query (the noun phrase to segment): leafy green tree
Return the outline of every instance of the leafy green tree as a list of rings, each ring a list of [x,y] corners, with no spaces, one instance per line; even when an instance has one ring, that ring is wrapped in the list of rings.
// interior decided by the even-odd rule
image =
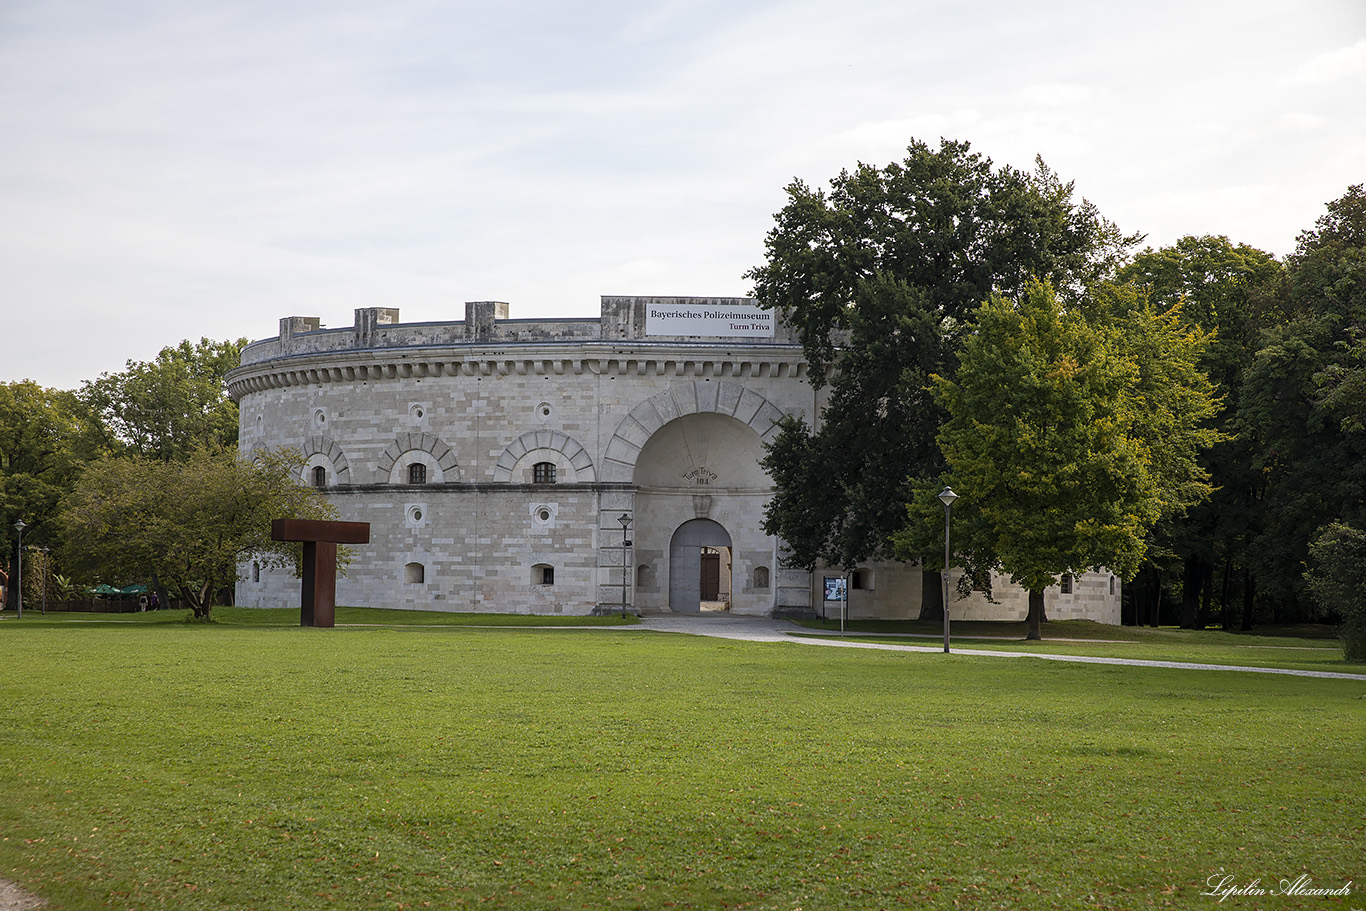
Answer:
[[[1262,504],[1264,519],[1251,545],[1252,556],[1260,567],[1261,588],[1272,598],[1285,618],[1307,618],[1307,605],[1302,603],[1303,571],[1309,546],[1319,529],[1337,519],[1358,526],[1366,523],[1366,435],[1348,432],[1337,416],[1315,405],[1320,386],[1315,378],[1332,365],[1344,336],[1339,321],[1331,315],[1299,318],[1292,323],[1268,332],[1246,379],[1242,423],[1255,445],[1256,466],[1266,478]]]
[[[1333,316],[1347,325],[1361,322],[1366,304],[1366,192],[1361,184],[1350,186],[1343,196],[1327,204],[1327,212],[1317,220],[1314,228],[1303,232],[1298,239],[1296,252],[1289,258],[1291,303],[1299,313]]]
[[[1301,233],[1295,253],[1286,262],[1290,321],[1267,331],[1245,377],[1238,425],[1254,447],[1255,465],[1264,478],[1263,521],[1249,549],[1260,570],[1261,586],[1283,619],[1313,617],[1313,603],[1304,596],[1304,571],[1310,544],[1322,529],[1335,521],[1366,528],[1366,434],[1357,432],[1352,405],[1361,334],[1366,327],[1366,195],[1359,184],[1330,204],[1314,229]]]
[[[240,352],[248,340],[212,341],[206,338],[193,345],[187,339],[176,346],[163,348],[153,362],[128,361],[124,372],[102,374],[98,379],[84,383],[79,395],[107,430],[109,444],[139,456],[168,461],[185,458],[197,448],[235,445],[238,431],[238,406],[227,396],[224,375],[240,364]]]
[[[1328,213],[1317,223],[1315,230],[1301,234],[1299,251],[1292,259],[1292,296],[1308,311],[1330,314],[1338,319],[1344,335],[1334,342],[1334,355],[1314,379],[1321,386],[1317,404],[1340,421],[1343,429],[1351,433],[1366,430],[1366,193],[1361,185],[1354,185],[1339,199],[1327,204]]]
[[[1348,329],[1349,339],[1341,344],[1341,356],[1336,362],[1328,364],[1314,378],[1319,385],[1318,406],[1330,415],[1336,415],[1345,431],[1353,433],[1366,432],[1366,334],[1361,327],[1353,326]]]
[[[95,455],[98,440],[83,406],[71,392],[45,388],[30,380],[0,384],[0,529],[8,541],[14,523],[21,518],[29,527],[24,534],[25,545],[54,545],[57,536],[53,521],[61,498],[79,475],[81,460]],[[14,546],[6,547],[3,565],[12,566]]]
[[[1247,551],[1259,521],[1263,485],[1248,437],[1239,433],[1240,393],[1245,373],[1257,350],[1263,330],[1286,321],[1283,293],[1284,268],[1272,255],[1243,244],[1234,245],[1225,237],[1185,237],[1169,247],[1145,250],[1119,272],[1119,281],[1136,286],[1158,310],[1179,306],[1184,319],[1214,337],[1200,358],[1200,367],[1217,386],[1225,406],[1214,422],[1222,438],[1201,456],[1201,463],[1210,474],[1214,489],[1210,499],[1157,525],[1143,572],[1145,589],[1163,583],[1182,592],[1182,627],[1204,627],[1206,610],[1200,607],[1211,603],[1216,569],[1221,570],[1221,599],[1226,627],[1230,622],[1229,587],[1236,571],[1242,577],[1244,591],[1243,626],[1252,627],[1253,563]]]
[[[1366,532],[1342,523],[1332,523],[1326,527],[1310,546],[1311,570],[1305,577],[1310,590],[1325,605],[1342,616],[1345,657],[1349,660],[1366,660]]]
[[[884,551],[886,537],[904,521],[903,505],[896,492],[905,489],[909,471],[941,464],[934,440],[939,412],[927,390],[937,345],[915,341],[932,338],[938,331],[935,318],[914,289],[889,277],[879,276],[866,282],[859,310],[849,316],[848,344],[822,414],[821,432],[812,434],[802,420],[787,419],[762,461],[777,489],[766,518],[766,531],[781,536],[791,548],[790,563],[810,571],[821,561],[848,569]]]
[[[175,590],[200,619],[210,619],[215,593],[234,584],[238,562],[254,554],[267,566],[295,565],[298,548],[270,539],[270,520],[277,518],[331,519],[337,512],[317,491],[298,482],[302,461],[297,452],[265,452],[250,463],[240,459],[231,451],[199,449],[181,461],[163,462],[151,457],[107,458],[91,463],[63,505],[61,520],[67,531],[65,543],[66,564],[89,576],[116,583],[149,582]]]
[[[1045,590],[1062,575],[1105,567],[1128,580],[1136,573],[1145,551],[1147,533],[1160,518],[1189,507],[1209,491],[1195,454],[1214,434],[1201,426],[1217,409],[1208,379],[1194,366],[1207,338],[1180,325],[1179,312],[1158,313],[1147,307],[1124,307],[1125,292],[1112,292],[1111,308],[1124,316],[1093,326],[1079,308],[1063,308],[1049,286],[1035,281],[1015,299],[996,294],[975,313],[974,330],[964,341],[957,378],[935,377],[935,393],[949,416],[938,438],[949,468],[947,479],[960,496],[955,522],[956,536],[975,573],[997,565],[1029,592],[1029,638],[1039,638]],[[896,540],[904,556],[924,551],[929,521],[911,524]],[[935,485],[919,485],[912,515],[939,516]]]
[[[933,439],[943,415],[927,388],[930,373],[953,374],[953,350],[966,315],[993,291],[1016,292],[1033,276],[1047,278],[1071,298],[1112,273],[1136,237],[1125,237],[1087,202],[1074,202],[1072,184],[1062,182],[1040,162],[1034,173],[995,167],[966,143],[943,140],[937,150],[913,140],[904,160],[879,168],[864,164],[833,179],[828,192],[795,180],[787,189],[788,201],[766,239],[766,263],[748,273],[760,304],[779,311],[797,328],[816,388],[832,387],[813,429],[798,421],[785,422],[765,464],[776,486],[764,527],[789,543],[795,565],[809,568],[819,561],[848,568],[868,558],[891,556],[888,537],[906,521],[902,505],[912,494],[911,478],[938,476],[943,463]],[[939,591],[937,576],[923,586],[928,598]]]

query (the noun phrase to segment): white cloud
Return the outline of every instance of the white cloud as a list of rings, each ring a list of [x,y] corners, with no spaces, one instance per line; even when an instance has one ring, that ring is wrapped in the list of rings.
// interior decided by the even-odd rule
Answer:
[[[1323,85],[1347,81],[1360,81],[1366,78],[1366,38],[1356,42],[1352,45],[1317,54],[1293,73],[1287,81],[1293,85]]]

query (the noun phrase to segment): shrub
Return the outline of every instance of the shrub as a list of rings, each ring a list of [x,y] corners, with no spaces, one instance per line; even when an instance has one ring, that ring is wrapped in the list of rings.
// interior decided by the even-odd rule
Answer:
[[[1342,614],[1345,657],[1349,660],[1366,660],[1366,533],[1346,524],[1335,522],[1325,527],[1310,547],[1310,569],[1305,578],[1311,592],[1326,606]]]

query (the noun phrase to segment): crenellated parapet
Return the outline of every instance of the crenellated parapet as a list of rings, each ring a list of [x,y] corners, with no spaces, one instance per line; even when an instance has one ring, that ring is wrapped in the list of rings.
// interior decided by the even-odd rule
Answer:
[[[486,301],[467,303],[465,321],[403,324],[396,308],[356,309],[353,327],[327,330],[316,317],[286,317],[280,321],[280,335],[249,344],[242,353],[242,366],[227,375],[228,393],[237,400],[250,393],[290,387],[434,377],[553,376],[625,376],[805,379],[807,368],[793,330],[745,298],[603,297],[600,319],[510,320],[506,303]],[[740,320],[763,321],[769,334],[757,331],[726,338],[678,335],[679,314],[696,314],[700,330],[721,332],[754,329]]]
[[[431,377],[518,376],[648,376],[678,378],[723,378],[806,379],[807,368],[799,347],[772,347],[759,358],[753,350],[737,351],[703,348],[681,353],[675,344],[668,351],[654,352],[647,349],[625,350],[603,346],[577,346],[571,351],[550,351],[555,345],[539,345],[535,350],[515,351],[470,347],[382,352],[391,356],[378,358],[376,351],[307,355],[275,359],[244,366],[230,372],[227,378],[228,395],[237,400],[250,393],[290,387]]]

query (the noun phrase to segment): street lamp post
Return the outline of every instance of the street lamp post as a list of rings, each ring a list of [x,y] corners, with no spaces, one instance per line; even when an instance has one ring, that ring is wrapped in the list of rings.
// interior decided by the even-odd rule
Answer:
[[[20,519],[15,522],[13,526],[18,532],[18,543],[16,572],[17,619],[22,619],[23,601],[22,574],[22,533],[27,524]]]
[[[622,558],[623,570],[621,616],[624,620],[627,615],[626,607],[627,601],[629,562],[627,558],[627,552],[632,543],[627,539],[628,530],[632,520],[628,514],[623,513],[618,520],[622,526],[623,532]]]
[[[957,496],[947,485],[939,495],[939,499],[945,505],[945,545],[944,566],[942,575],[943,581],[943,649],[946,654],[950,651],[949,585],[948,573],[950,561],[950,521],[951,507]]]

